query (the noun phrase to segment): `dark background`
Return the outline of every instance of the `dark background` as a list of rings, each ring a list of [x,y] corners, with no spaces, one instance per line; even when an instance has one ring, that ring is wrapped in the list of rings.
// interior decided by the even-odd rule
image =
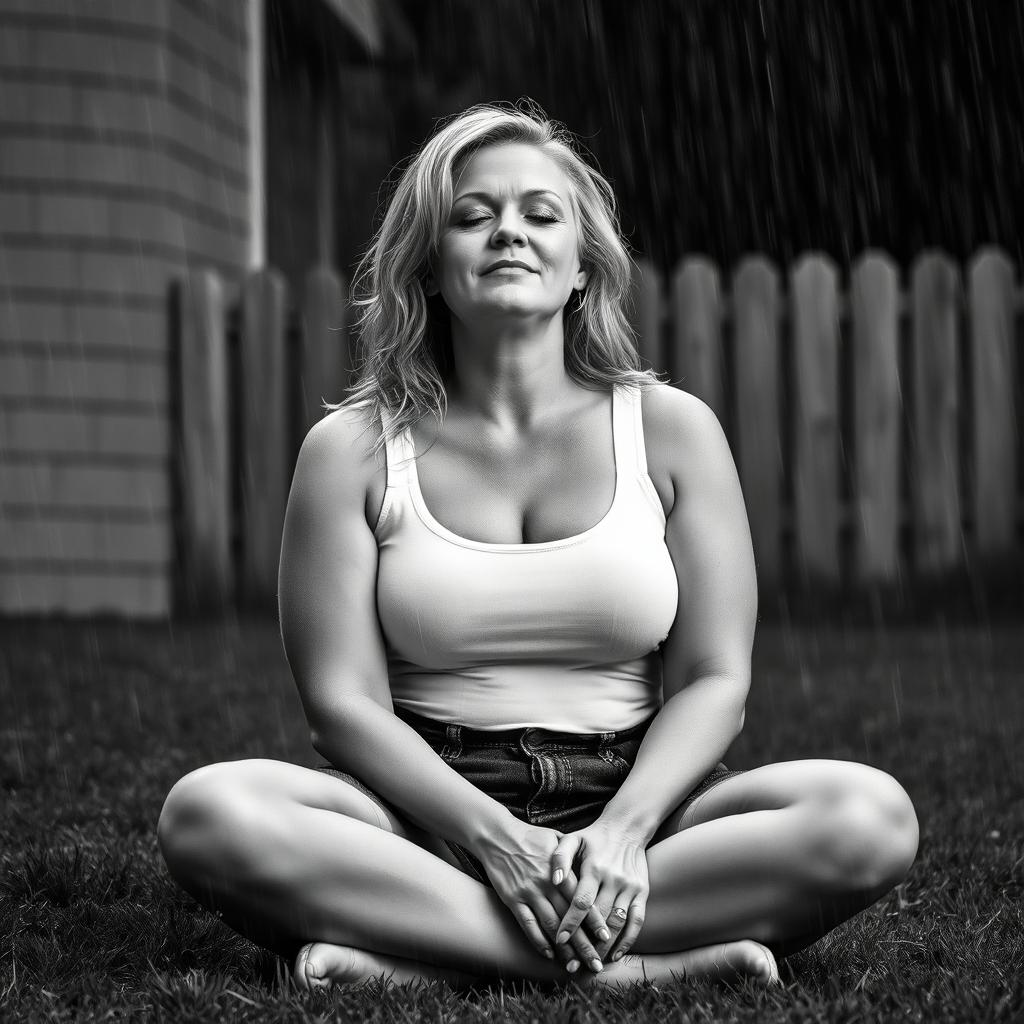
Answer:
[[[354,50],[339,60],[338,49],[303,16],[303,4],[277,2],[269,7],[270,74],[306,77],[308,90],[332,89],[339,132],[337,258],[350,267],[366,243],[380,199],[379,184],[430,132],[435,119],[480,101],[530,96],[581,137],[617,190],[625,231],[634,249],[667,268],[688,252],[706,253],[726,267],[755,250],[785,264],[807,249],[825,251],[844,267],[868,246],[888,250],[904,267],[923,249],[940,246],[962,262],[984,244],[1000,244],[1019,263],[1024,215],[1024,83],[1024,4],[984,0],[630,0],[393,0],[386,8],[384,50],[372,58]]]

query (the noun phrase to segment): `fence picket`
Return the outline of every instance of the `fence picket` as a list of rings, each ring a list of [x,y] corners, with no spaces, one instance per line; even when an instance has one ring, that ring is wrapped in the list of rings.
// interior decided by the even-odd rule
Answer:
[[[178,407],[179,443],[177,451],[180,494],[179,552],[176,602],[181,611],[221,610],[231,598],[232,580],[230,549],[231,525],[231,490],[228,445],[228,396],[225,300],[221,280],[213,270],[199,269],[189,272],[177,286],[178,358]]]
[[[285,314],[286,288],[282,275],[272,268],[251,273],[244,284],[242,310],[241,363],[242,438],[241,469],[243,555],[241,577],[243,599],[250,604],[269,604],[275,599],[277,585],[277,572],[286,497],[289,447],[285,409]]]
[[[778,372],[779,274],[765,257],[755,256],[741,260],[732,281],[735,367],[735,444],[738,470],[745,497],[760,585],[764,589],[774,589],[781,581],[781,449]]]
[[[634,264],[631,286],[631,321],[637,333],[637,347],[644,365],[657,371],[665,370],[665,360],[661,338],[661,324],[662,316],[660,275],[650,260],[641,258]]]
[[[1014,539],[1017,486],[1014,441],[1017,432],[1013,389],[1016,376],[1013,347],[1014,327],[1014,270],[1007,256],[997,249],[986,249],[978,254],[970,268],[970,343],[973,419],[972,441],[974,537],[978,554],[987,561],[1009,555]]]
[[[346,319],[347,292],[344,280],[328,266],[321,265],[311,269],[306,276],[303,300],[300,367],[301,383],[300,387],[299,436],[303,436],[323,415],[323,401],[339,402],[349,382],[352,366]]]
[[[681,386],[707,403],[722,421],[725,416],[722,371],[722,306],[718,270],[706,257],[689,257],[678,266],[672,278],[672,347],[665,357],[666,368],[674,381],[679,381]]]
[[[797,561],[802,579],[834,587],[840,582],[839,546],[839,468],[840,464],[838,378],[839,325],[836,269],[829,259],[819,255],[805,255],[793,268],[790,279],[791,315],[795,383],[794,508],[794,529]]]
[[[885,253],[868,252],[857,262],[851,276],[851,303],[853,360],[853,430],[854,576],[861,585],[890,584],[896,581],[899,569],[900,449],[901,400],[898,361],[899,313],[899,284],[897,268]]]
[[[911,357],[912,373],[912,460],[911,491],[915,571],[926,577],[950,571],[961,561],[962,549],[959,488],[958,425],[959,407],[957,389],[959,373],[957,351],[958,271],[947,255],[931,251],[916,260],[912,271],[913,333]]]
[[[791,583],[788,541],[792,535],[799,584],[836,586],[844,570],[841,528],[849,521],[853,535],[851,581],[862,587],[896,583],[905,569],[919,583],[957,569],[969,555],[982,573],[1020,564],[1021,383],[1015,321],[1021,300],[1014,266],[1003,251],[991,248],[978,252],[967,270],[970,302],[964,317],[960,270],[944,253],[924,253],[912,266],[907,293],[900,293],[900,270],[885,252],[866,251],[850,269],[850,348],[843,348],[838,270],[828,258],[806,254],[792,267],[785,300],[779,271],[764,255],[748,255],[734,269],[729,280],[703,255],[685,258],[669,277],[671,326],[663,325],[663,280],[651,263],[641,259],[634,275],[632,316],[643,360],[704,400],[722,420],[736,456],[763,594]],[[299,359],[286,360],[286,285],[275,270],[254,274],[243,286],[238,380],[231,380],[223,285],[211,271],[189,274],[179,289],[178,441],[180,606],[188,610],[224,606],[233,591],[246,602],[269,603],[274,594],[292,448],[289,426],[306,430],[321,416],[321,399],[338,400],[352,368],[345,319],[346,283],[326,266],[307,275],[303,298]],[[94,489],[65,474],[44,482],[63,502],[72,488],[87,503]],[[842,448],[849,439],[853,456],[848,507],[841,486]],[[238,409],[240,465],[229,466],[231,409]],[[910,557],[905,562],[900,543],[903,495],[909,498]],[[231,530],[242,538],[238,583],[232,579]],[[231,524],[231,482],[241,483],[240,522]],[[909,346],[901,350],[901,315],[911,320]],[[963,542],[964,510],[974,535],[969,549]],[[971,394],[960,394],[961,380],[970,381]],[[961,353],[969,360],[969,375],[962,374]],[[22,481],[20,491],[45,486]],[[170,492],[157,498],[170,508]]]

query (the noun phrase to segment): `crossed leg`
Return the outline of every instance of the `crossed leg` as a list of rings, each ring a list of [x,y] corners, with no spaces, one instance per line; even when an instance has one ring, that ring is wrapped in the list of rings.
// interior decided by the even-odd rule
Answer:
[[[638,949],[654,951],[700,945],[740,934],[767,944],[777,955],[786,956],[807,946],[890,891],[908,872],[917,852],[919,833],[915,811],[908,795],[891,775],[859,763],[825,759],[772,763],[725,780],[691,803],[683,813],[670,815],[647,850],[652,893]]]
[[[443,843],[397,818],[342,781],[282,762],[255,760],[212,765],[187,775],[169,794],[159,824],[159,841],[170,871],[186,890],[255,942],[287,954],[315,936],[312,971],[339,981],[386,972],[396,981],[442,978],[458,985],[472,978],[514,978],[545,982],[565,980],[565,969],[538,956],[493,891],[461,872]],[[917,825],[908,797],[891,778],[868,767],[837,762],[793,762],[768,766],[722,782],[675,820],[671,816],[649,849],[651,888],[647,919],[634,953],[586,980],[593,983],[626,982],[640,978],[761,973],[764,960],[757,939],[784,953],[802,947],[879,897],[906,873],[916,851]]]

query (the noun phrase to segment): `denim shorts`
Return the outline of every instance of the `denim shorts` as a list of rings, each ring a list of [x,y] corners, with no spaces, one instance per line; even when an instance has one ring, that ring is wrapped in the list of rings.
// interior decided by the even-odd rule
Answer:
[[[426,719],[396,706],[395,715],[411,726],[450,767],[501,804],[522,821],[566,833],[585,828],[597,820],[609,799],[616,793],[635,762],[639,747],[654,717],[626,730],[588,734],[570,734],[539,728],[487,731]],[[719,763],[687,796],[672,814],[677,817],[696,799],[722,780],[740,774]],[[348,773],[324,763],[317,769],[354,785],[378,805],[402,818],[401,812]],[[477,880],[489,884],[482,865],[475,856],[459,844],[445,840],[463,869]]]

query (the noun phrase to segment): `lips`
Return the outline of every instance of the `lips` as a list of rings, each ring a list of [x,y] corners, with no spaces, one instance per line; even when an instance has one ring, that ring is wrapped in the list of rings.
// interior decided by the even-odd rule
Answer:
[[[497,261],[487,266],[483,272],[482,277],[497,270],[509,268],[518,268],[529,272],[533,272],[533,268],[526,264],[520,261],[506,259]]]

